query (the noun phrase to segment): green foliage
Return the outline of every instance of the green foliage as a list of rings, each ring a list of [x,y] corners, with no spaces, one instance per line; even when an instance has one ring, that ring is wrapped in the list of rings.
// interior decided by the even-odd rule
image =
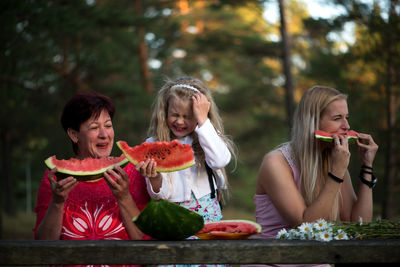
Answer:
[[[212,89],[224,123],[226,133],[232,136],[239,149],[238,167],[229,166],[232,196],[230,205],[252,210],[258,168],[264,154],[289,138],[285,112],[280,41],[270,37],[279,34],[279,23],[268,24],[263,17],[263,1],[188,1],[188,13],[184,13],[179,1],[142,1],[143,13],[138,12],[131,1],[69,1],[51,0],[47,1],[5,0],[0,2],[0,41],[0,123],[0,137],[2,176],[2,206],[8,213],[25,208],[23,201],[17,202],[25,196],[25,164],[19,164],[30,159],[33,184],[33,199],[45,169],[43,160],[51,155],[67,158],[73,156],[70,142],[61,128],[59,120],[63,105],[75,92],[95,90],[111,97],[116,105],[117,111],[113,121],[117,140],[124,140],[133,145],[144,141],[149,123],[152,103],[156,92],[166,79],[188,74],[201,79]],[[386,9],[358,1],[340,1],[333,3],[345,8],[346,13],[336,18],[322,19],[310,18],[304,5],[298,1],[288,1],[289,30],[292,44],[293,71],[296,83],[295,97],[297,101],[305,89],[316,84],[331,85],[349,94],[350,123],[353,129],[372,134],[380,147],[374,170],[380,178],[384,173],[387,136],[385,86],[387,82],[387,60],[391,58],[394,70],[400,69],[399,26],[398,12],[389,19],[384,13]],[[157,90],[148,94],[142,87],[138,51],[138,26],[145,28],[151,75],[151,81]],[[346,23],[356,23],[355,44],[329,38],[330,34],[339,32]],[[356,183],[360,163],[353,159],[349,168]],[[395,95],[399,94],[399,78],[395,72],[393,83]],[[375,199],[378,203],[382,199],[381,184],[377,183]],[[116,147],[112,153],[116,156],[119,152]],[[400,126],[395,132],[398,138]],[[391,40],[393,47],[387,47]],[[394,145],[399,150],[397,140]]]

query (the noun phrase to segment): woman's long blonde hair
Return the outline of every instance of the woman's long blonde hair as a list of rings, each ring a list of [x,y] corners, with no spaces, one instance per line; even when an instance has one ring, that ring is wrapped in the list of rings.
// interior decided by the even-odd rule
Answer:
[[[333,88],[324,86],[315,86],[308,89],[303,96],[295,112],[291,143],[300,173],[300,178],[303,196],[308,207],[318,196],[328,178],[328,173],[330,166],[330,148],[323,148],[315,137],[315,130],[319,130],[319,125],[321,117],[327,106],[334,101],[340,99],[347,99],[347,96]],[[339,213],[339,193],[331,210],[330,220],[337,220]]]
[[[163,87],[159,90],[154,103],[153,104],[153,111],[148,132],[148,136],[154,137],[158,141],[170,141],[175,138],[172,132],[167,125],[168,105],[170,99],[179,99],[191,101],[192,96],[196,94],[196,91],[183,87],[175,86],[173,85],[188,85],[194,87],[206,96],[211,105],[208,115],[210,121],[219,135],[226,144],[232,155],[232,158],[237,159],[236,148],[233,142],[224,132],[223,124],[216,105],[209,89],[199,80],[192,77],[187,76],[172,80],[168,80]],[[193,139],[192,147],[198,160],[198,165],[201,165],[205,163],[205,157],[204,152],[199,143],[197,135],[194,131],[191,135]],[[225,169],[221,169],[224,175],[225,184],[228,186],[228,181]],[[173,91],[170,88],[174,86]]]

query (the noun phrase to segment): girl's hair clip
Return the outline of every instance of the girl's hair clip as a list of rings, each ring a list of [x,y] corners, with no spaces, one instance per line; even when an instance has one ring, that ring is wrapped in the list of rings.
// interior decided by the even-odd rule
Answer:
[[[184,84],[176,84],[172,86],[171,85],[170,90],[172,90],[179,87],[179,88],[183,88],[182,87],[193,91],[197,93],[201,93],[198,89],[190,85]]]

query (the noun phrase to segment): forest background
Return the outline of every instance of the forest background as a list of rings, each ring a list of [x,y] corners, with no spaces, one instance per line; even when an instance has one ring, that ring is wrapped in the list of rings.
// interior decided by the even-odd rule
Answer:
[[[320,84],[334,87],[349,95],[350,125],[353,130],[372,134],[380,148],[373,168],[379,180],[374,190],[374,218],[398,219],[400,214],[399,204],[399,156],[400,29],[400,7],[397,0],[376,1],[346,0],[317,1],[321,5],[337,11],[323,17],[310,15],[306,3],[300,0],[212,0],[208,1],[170,0],[96,0],[46,0],[2,0],[0,4],[0,113],[1,184],[0,189],[0,239],[31,239],[35,216],[33,208],[36,204],[36,192],[45,169],[44,159],[52,155],[62,158],[73,157],[71,145],[59,122],[62,106],[75,92],[95,90],[111,97],[117,106],[114,124],[117,140],[125,140],[131,145],[139,144],[145,140],[153,100],[156,93],[167,78],[189,75],[202,79],[212,91],[224,122],[225,129],[237,145],[239,153],[237,164],[231,163],[228,168],[231,196],[223,211],[225,218],[254,219],[253,198],[258,169],[264,154],[289,138],[293,112],[303,92],[313,85]],[[356,188],[358,184],[359,161],[356,148],[351,146],[352,158],[349,168]],[[277,20],[271,20],[264,15],[277,14]],[[113,156],[121,152],[115,147]]]

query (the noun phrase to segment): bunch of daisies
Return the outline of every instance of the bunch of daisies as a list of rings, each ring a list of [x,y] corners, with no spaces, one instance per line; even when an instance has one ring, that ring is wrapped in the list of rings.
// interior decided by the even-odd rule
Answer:
[[[328,222],[322,219],[316,221],[311,223],[305,222],[296,228],[288,230],[284,229],[279,231],[276,237],[278,239],[285,239],[292,240],[296,239],[303,240],[314,240],[327,242],[333,240],[365,239],[395,239],[400,238],[400,221],[394,221],[380,220],[373,222],[363,223],[362,219],[360,218],[359,222],[344,222],[336,223]]]
[[[306,240],[329,241],[334,240],[348,240],[350,237],[346,232],[339,228],[333,227],[334,225],[333,223],[329,223],[322,219],[320,219],[312,223],[306,222],[295,228],[288,230],[284,228],[279,231],[276,238],[281,239],[287,239],[291,240],[295,239]]]

